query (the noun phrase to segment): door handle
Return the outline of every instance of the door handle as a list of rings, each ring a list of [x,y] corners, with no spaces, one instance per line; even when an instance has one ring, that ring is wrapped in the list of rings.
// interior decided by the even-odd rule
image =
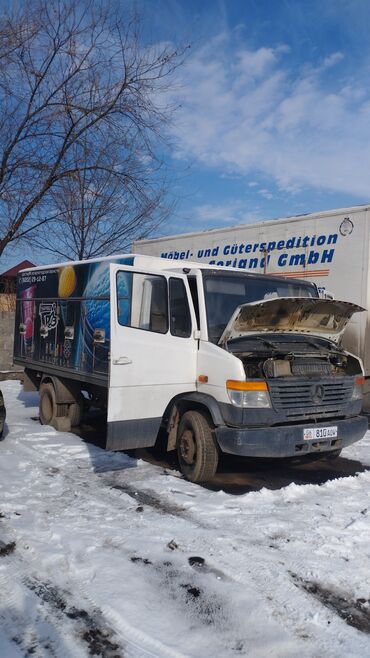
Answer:
[[[132,362],[132,360],[125,356],[120,356],[120,357],[113,359],[113,365],[124,365],[131,364]]]

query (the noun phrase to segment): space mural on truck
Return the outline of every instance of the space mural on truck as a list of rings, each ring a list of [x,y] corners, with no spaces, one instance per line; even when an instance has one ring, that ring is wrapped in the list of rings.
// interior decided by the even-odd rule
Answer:
[[[133,265],[133,257],[102,261],[63,265],[59,267],[25,271],[18,274],[14,353],[14,357],[24,362],[37,362],[76,371],[103,375],[108,373],[110,342],[110,291],[109,268],[110,263]]]

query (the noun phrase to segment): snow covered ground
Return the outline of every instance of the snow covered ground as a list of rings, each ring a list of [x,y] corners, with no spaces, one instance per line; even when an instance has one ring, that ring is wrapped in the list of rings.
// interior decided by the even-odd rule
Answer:
[[[256,490],[236,495],[221,489],[216,480],[215,491],[186,482],[177,471],[103,450],[73,434],[59,433],[37,422],[37,395],[23,393],[18,382],[1,382],[7,408],[7,427],[0,451],[0,657],[9,658],[24,656],[131,658],[226,657],[357,657],[370,656],[370,469],[370,432],[362,442],[346,450],[339,461],[343,472],[353,474],[335,478],[327,465],[287,471],[283,478],[258,475]]]

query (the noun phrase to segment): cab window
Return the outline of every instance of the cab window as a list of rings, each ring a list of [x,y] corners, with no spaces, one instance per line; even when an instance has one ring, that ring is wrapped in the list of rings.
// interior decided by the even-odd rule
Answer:
[[[167,299],[168,295],[166,278],[159,275],[136,273],[124,271],[117,271],[117,288],[118,322],[122,325],[163,334],[168,332],[168,304]]]
[[[192,327],[190,311],[186,290],[183,280],[174,278],[169,279],[170,318],[170,330],[172,335],[180,337],[189,337],[191,334]]]

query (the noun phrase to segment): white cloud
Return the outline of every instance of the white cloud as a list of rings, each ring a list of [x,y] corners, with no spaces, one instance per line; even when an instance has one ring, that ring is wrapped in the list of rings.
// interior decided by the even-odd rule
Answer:
[[[262,188],[258,190],[258,194],[259,194],[268,200],[271,200],[274,196],[269,190],[265,188]]]
[[[329,68],[333,66],[334,66],[341,61],[344,57],[343,53],[339,52],[335,52],[330,55],[324,59],[323,63],[323,67],[325,68]]]
[[[181,158],[193,158],[207,166],[243,176],[263,175],[271,178],[281,189],[290,193],[309,186],[334,191],[346,192],[364,199],[369,199],[370,144],[370,93],[366,79],[362,85],[358,72],[355,80],[342,80],[335,85],[332,78],[329,91],[325,78],[328,69],[340,63],[344,54],[336,52],[326,58],[318,68],[304,67],[297,71],[286,47],[258,49],[254,51],[237,48],[224,33],[216,40],[212,40],[194,53],[180,73],[182,86],[177,99],[181,105],[179,120],[176,124],[175,131],[179,147],[177,156]]]
[[[201,204],[192,208],[192,215],[191,219],[194,225],[198,226],[203,223],[210,227],[219,225],[223,226],[229,224],[251,223],[261,218],[260,212],[255,208],[252,210],[248,210],[247,203],[239,200],[238,201],[221,204]]]
[[[256,78],[262,76],[276,61],[276,55],[273,49],[269,48],[261,48],[255,51],[241,50],[236,53],[237,63],[237,68],[241,74],[247,75],[249,77]]]

